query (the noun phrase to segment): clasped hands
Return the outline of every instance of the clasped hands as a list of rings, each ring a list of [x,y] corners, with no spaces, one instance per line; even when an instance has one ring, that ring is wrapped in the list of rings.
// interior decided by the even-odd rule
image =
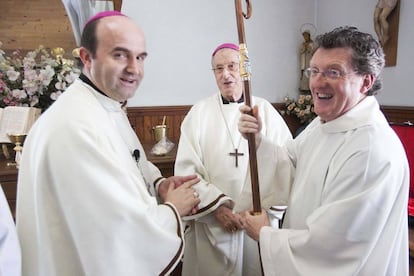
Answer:
[[[241,215],[237,213],[233,213],[232,209],[231,209],[225,205],[220,205],[213,213],[215,217],[219,223],[222,227],[224,229],[229,232],[235,232],[235,231],[244,229],[242,216]]]
[[[164,179],[160,185],[158,191],[159,196],[163,202],[168,202],[174,205],[181,217],[191,214],[197,213],[197,206],[200,202],[199,196],[195,189],[192,186],[199,182],[201,180],[195,175],[190,175],[188,176],[174,176]]]
[[[191,187],[201,180],[195,175],[191,175],[189,176],[174,176],[164,179],[160,185],[158,191],[158,193],[163,202],[169,202],[174,205],[181,216],[184,216],[197,213],[197,206],[200,202],[199,196],[195,189]],[[239,230],[245,230],[248,235],[253,239],[257,241],[259,240],[260,229],[264,226],[269,226],[269,220],[266,211],[263,209],[261,214],[254,214],[250,211],[246,211],[239,213],[233,213],[232,209],[224,205],[220,205],[214,212],[214,216],[222,227],[229,232],[235,232]]]

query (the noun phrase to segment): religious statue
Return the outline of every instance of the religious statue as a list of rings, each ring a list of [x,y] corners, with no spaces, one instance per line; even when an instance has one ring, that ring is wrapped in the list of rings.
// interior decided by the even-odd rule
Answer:
[[[378,2],[376,5],[374,13],[374,25],[375,31],[378,37],[378,39],[382,46],[386,44],[390,37],[389,30],[389,24],[387,20],[387,19],[390,14],[394,9],[398,1],[399,0],[378,0]]]
[[[309,67],[314,45],[313,41],[311,37],[311,31],[306,29],[302,31],[302,35],[304,39],[304,41],[301,45],[300,50],[300,68],[301,72],[300,81],[300,89],[299,87],[300,92],[308,93],[310,91],[309,84],[309,79],[304,75],[304,71]]]

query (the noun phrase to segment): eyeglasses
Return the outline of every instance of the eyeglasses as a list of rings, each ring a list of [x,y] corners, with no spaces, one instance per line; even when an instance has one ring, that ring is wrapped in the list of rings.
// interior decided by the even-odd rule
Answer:
[[[219,65],[212,69],[213,70],[215,74],[219,74],[223,73],[225,69],[230,72],[238,72],[239,70],[239,63],[232,62],[227,64],[221,65]]]
[[[349,74],[337,69],[328,69],[324,71],[319,71],[319,69],[315,68],[309,68],[305,69],[304,73],[307,78],[312,78],[316,77],[319,72],[324,77],[331,80],[336,80],[345,76]]]

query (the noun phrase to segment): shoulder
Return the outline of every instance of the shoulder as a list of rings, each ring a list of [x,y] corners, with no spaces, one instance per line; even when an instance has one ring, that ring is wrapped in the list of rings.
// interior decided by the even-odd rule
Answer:
[[[382,123],[374,123],[372,124],[363,126],[347,131],[342,135],[339,133],[337,134],[343,137],[337,141],[343,145],[337,149],[339,155],[350,159],[356,157],[363,159],[367,162],[375,163],[379,166],[386,167],[390,162],[392,163],[401,165],[401,163],[404,159],[405,153],[404,149],[399,139],[390,126]]]
[[[253,105],[272,106],[271,105],[271,103],[267,100],[261,97],[253,96],[252,97],[252,101]]]
[[[210,96],[205,98],[198,101],[191,107],[189,113],[187,114],[191,114],[197,112],[208,112],[214,108],[217,104],[218,98],[216,94]]]
[[[39,126],[43,131],[46,130],[50,132],[59,133],[59,132],[63,133],[72,132],[79,133],[83,130],[89,130],[94,129],[100,125],[109,123],[108,114],[93,95],[86,89],[82,86],[77,86],[70,87],[63,93],[53,105],[40,116],[39,121]]]

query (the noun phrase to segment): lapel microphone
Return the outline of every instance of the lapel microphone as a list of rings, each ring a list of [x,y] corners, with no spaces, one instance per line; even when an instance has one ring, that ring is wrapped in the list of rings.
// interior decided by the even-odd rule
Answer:
[[[135,149],[132,154],[132,155],[135,159],[138,164],[140,156],[140,151],[137,149]]]

